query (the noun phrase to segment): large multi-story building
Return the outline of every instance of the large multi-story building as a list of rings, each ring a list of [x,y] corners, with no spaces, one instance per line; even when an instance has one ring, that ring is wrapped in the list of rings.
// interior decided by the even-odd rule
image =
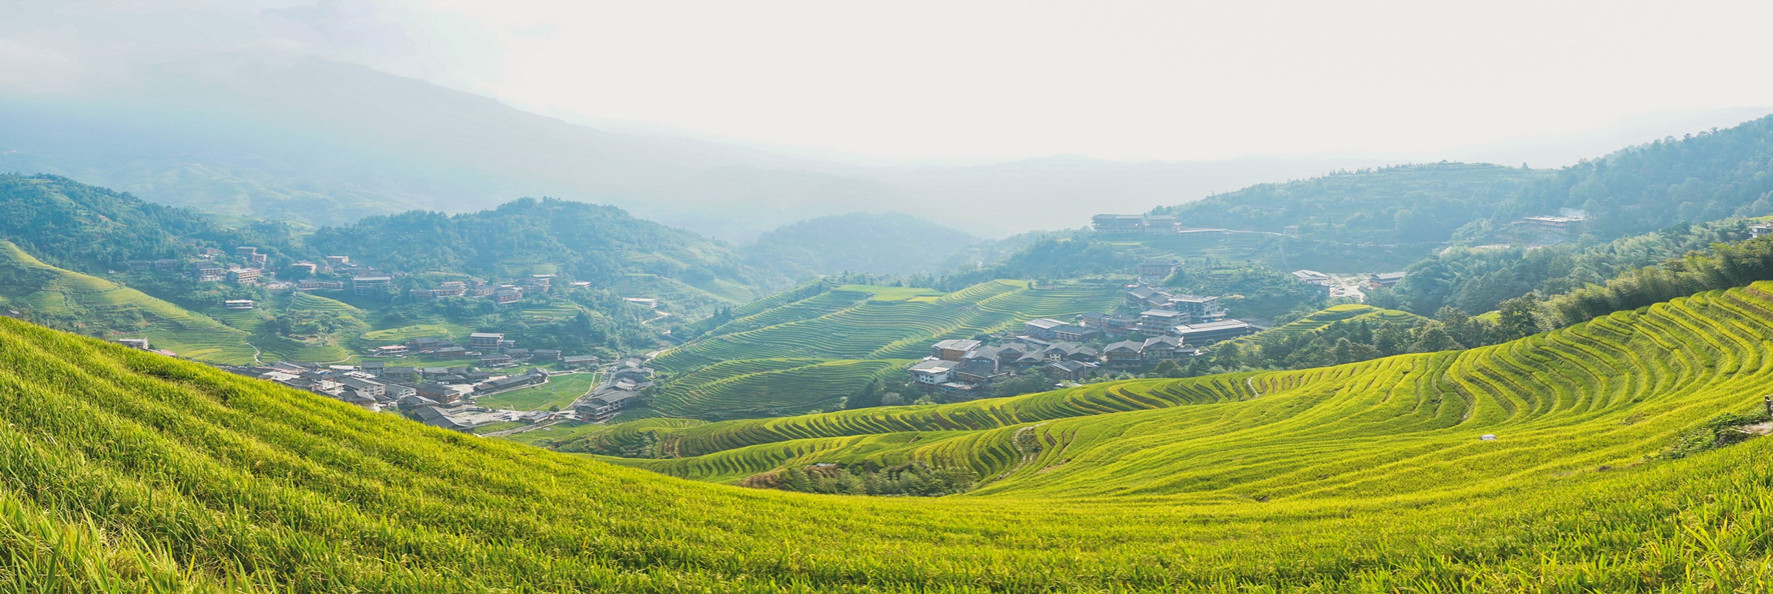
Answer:
[[[1131,234],[1142,233],[1161,234],[1174,233],[1179,230],[1179,221],[1174,215],[1137,215],[1099,214],[1092,217],[1092,226],[1096,232],[1106,234]]]
[[[386,276],[361,276],[353,278],[351,282],[353,294],[368,294],[388,291],[392,289],[392,277]]]
[[[261,271],[253,268],[232,268],[227,271],[226,276],[228,282],[240,286],[246,286],[257,285],[259,282]]]

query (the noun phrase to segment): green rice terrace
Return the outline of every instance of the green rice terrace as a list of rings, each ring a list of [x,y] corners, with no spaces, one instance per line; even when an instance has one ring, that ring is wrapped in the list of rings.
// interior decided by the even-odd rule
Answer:
[[[643,421],[631,429],[692,458],[621,461],[717,481],[788,465],[915,459],[976,474],[976,489],[944,497],[875,497],[805,494],[698,482],[525,445],[452,433],[198,365],[0,318],[0,585],[17,592],[244,590],[285,591],[955,591],[1766,591],[1773,587],[1773,440],[1762,439],[1761,397],[1773,383],[1773,282],[1655,305],[1494,347],[1396,357],[1324,369],[1114,383],[1006,399],[734,422]]]
[[[1423,319],[1419,316],[1399,310],[1385,309],[1363,304],[1348,303],[1331,306],[1267,331],[1273,333],[1290,335],[1316,332],[1339,322],[1409,322]],[[1237,340],[1249,340],[1248,336]]]
[[[965,466],[984,478],[976,492],[1075,496],[1166,495],[1204,503],[1324,495],[1374,497],[1415,491],[1415,477],[1429,471],[1464,488],[1482,489],[1491,479],[1560,476],[1634,466],[1719,412],[1749,412],[1769,386],[1766,320],[1773,283],[1754,288],[1705,294],[1494,347],[1395,357],[1331,368],[1098,384],[1036,395],[938,406],[859,410],[835,414],[708,424],[649,431],[658,459],[616,461],[689,478],[727,482],[814,463],[878,467],[920,462],[933,466]],[[620,440],[593,434],[563,448],[603,452]]]
[[[815,292],[804,286],[767,299],[764,304],[735,309],[734,318],[710,331],[707,336],[661,354],[651,363],[669,376],[647,406],[654,415],[716,420],[793,414],[830,408],[874,379],[897,376],[904,366],[928,354],[929,344],[948,338],[965,338],[1020,326],[1025,320],[1111,309],[1123,299],[1119,286],[1079,285],[1031,289],[1029,281],[997,280],[949,293],[920,288],[846,285]]]

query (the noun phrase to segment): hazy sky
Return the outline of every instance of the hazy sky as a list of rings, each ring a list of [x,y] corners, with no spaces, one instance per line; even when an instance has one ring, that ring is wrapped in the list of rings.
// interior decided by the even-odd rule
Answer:
[[[220,50],[265,49],[351,61],[490,96],[523,108],[587,123],[642,122],[727,139],[899,158],[933,157],[987,159],[1073,154],[1116,159],[1206,160],[1254,155],[1385,156],[1429,161],[1527,137],[1584,134],[1647,114],[1773,105],[1766,26],[1773,21],[1773,2],[992,2],[775,2],[311,1],[202,2],[191,0],[84,2],[0,0],[12,16],[0,23],[0,76],[47,88],[65,73],[102,71],[128,60],[170,59]]]

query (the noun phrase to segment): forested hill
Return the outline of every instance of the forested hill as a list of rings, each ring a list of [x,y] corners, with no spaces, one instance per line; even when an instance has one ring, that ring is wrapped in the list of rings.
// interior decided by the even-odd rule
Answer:
[[[169,258],[189,253],[194,248],[181,240],[202,240],[224,245],[256,245],[266,252],[276,252],[289,233],[280,224],[266,223],[243,229],[221,227],[206,217],[187,210],[146,202],[133,196],[55,176],[33,176],[0,174],[0,237],[57,266],[89,272],[123,268],[128,260]]]
[[[541,264],[580,280],[609,280],[628,273],[646,273],[675,278],[696,287],[723,282],[755,287],[773,287],[782,284],[779,276],[747,266],[733,247],[692,233],[635,217],[618,208],[563,200],[525,198],[485,211],[452,215],[423,211],[371,217],[349,226],[319,228],[306,242],[315,250],[329,254],[342,254],[385,269],[412,272],[446,270],[498,277],[532,272]]]
[[[1303,238],[1381,243],[1441,242],[1453,239],[1482,244],[1509,235],[1508,223],[1524,216],[1554,215],[1566,209],[1584,210],[1589,221],[1583,231],[1605,240],[1655,230],[1679,223],[1696,223],[1736,216],[1757,216],[1773,213],[1773,115],[1728,128],[1636,146],[1555,171],[1480,164],[1447,163],[1380,168],[1277,184],[1263,184],[1185,204],[1154,209],[1155,214],[1176,214],[1186,226],[1228,228],[1278,232],[1294,224]]]
[[[746,259],[759,267],[770,268],[795,277],[852,272],[883,274],[936,273],[950,255],[982,241],[971,234],[924,219],[896,212],[883,213],[855,213],[810,219],[781,227],[764,234],[742,250]]]
[[[1696,223],[1734,216],[1758,216],[1773,213],[1773,115],[1729,128],[1664,140],[1627,149],[1557,171],[1556,175],[1539,181],[1506,205],[1505,215],[1515,216],[1556,212],[1559,208],[1576,208],[1588,211],[1590,232],[1607,238],[1656,230],[1681,222]]]
[[[1177,215],[1185,226],[1225,228],[1277,232],[1296,224],[1302,237],[1340,241],[1357,240],[1376,243],[1417,243],[1445,241],[1460,227],[1476,219],[1492,217],[1498,204],[1520,194],[1533,182],[1550,177],[1550,172],[1489,164],[1441,163],[1401,166],[1342,173],[1284,183],[1257,185],[1182,205],[1158,208],[1155,213]]]

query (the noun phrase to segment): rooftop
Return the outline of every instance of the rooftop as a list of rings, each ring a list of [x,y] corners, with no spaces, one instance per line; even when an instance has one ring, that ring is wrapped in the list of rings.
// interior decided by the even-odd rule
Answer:
[[[938,373],[952,370],[959,365],[957,362],[942,360],[931,360],[918,363],[910,367],[910,371],[917,372],[923,372]]]
[[[1231,319],[1222,321],[1199,323],[1201,324],[1181,325],[1176,327],[1176,332],[1184,334],[1195,332],[1248,328],[1252,327],[1250,324],[1241,320]]]
[[[982,343],[976,340],[960,339],[942,340],[934,344],[934,348],[948,350],[968,351],[979,347]]]

